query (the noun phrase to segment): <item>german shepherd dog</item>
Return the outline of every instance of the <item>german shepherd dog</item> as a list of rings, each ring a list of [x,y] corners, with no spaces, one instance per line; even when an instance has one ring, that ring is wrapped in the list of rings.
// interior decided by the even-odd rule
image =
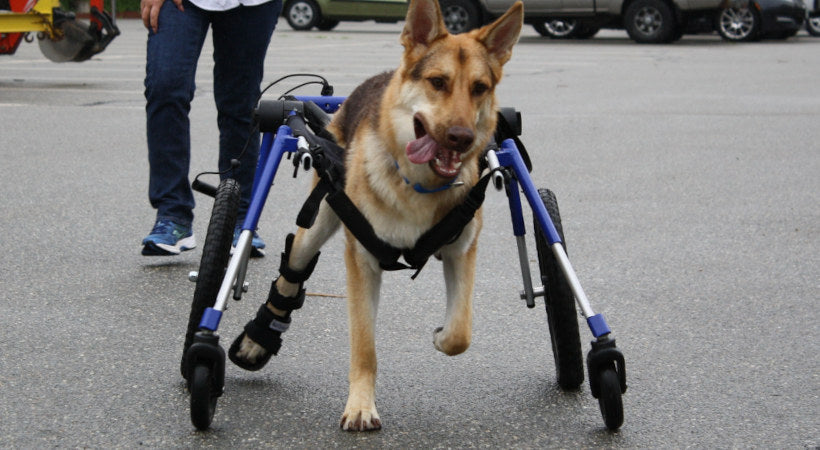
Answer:
[[[368,220],[379,238],[397,248],[412,248],[418,238],[463,199],[480,178],[478,160],[496,130],[497,110],[494,92],[523,25],[523,4],[519,1],[490,25],[454,36],[446,31],[438,0],[411,0],[400,41],[405,49],[398,69],[372,77],[354,90],[328,127],[346,151],[345,192]],[[362,431],[379,429],[382,424],[374,402],[377,366],[374,333],[382,270],[377,260],[346,229],[346,267],[350,348],[349,397],[340,422],[344,430]],[[448,355],[463,353],[471,343],[472,301],[478,235],[481,228],[480,209],[455,241],[441,248],[436,255],[443,263],[447,300],[444,326],[434,331],[434,348]],[[342,224],[326,202],[322,202],[312,228],[299,228],[285,252],[286,271],[296,272],[311,268],[321,247]],[[262,367],[272,353],[243,332],[232,347],[231,360],[252,371]],[[295,280],[284,272],[273,284],[271,298],[294,298],[304,294],[301,283],[308,275]],[[290,324],[290,311],[270,299],[266,305],[281,324]],[[278,333],[287,328],[270,323],[270,328]]]

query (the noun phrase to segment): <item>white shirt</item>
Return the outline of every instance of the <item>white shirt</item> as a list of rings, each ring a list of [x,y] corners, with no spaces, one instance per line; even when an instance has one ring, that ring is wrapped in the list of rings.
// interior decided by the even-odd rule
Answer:
[[[272,0],[190,0],[193,4],[202,9],[210,11],[225,11],[241,6],[256,6]]]

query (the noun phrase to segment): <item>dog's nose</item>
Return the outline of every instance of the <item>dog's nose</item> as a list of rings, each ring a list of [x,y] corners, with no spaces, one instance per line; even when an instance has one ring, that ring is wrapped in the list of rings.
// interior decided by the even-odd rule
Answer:
[[[474,140],[474,134],[471,129],[459,126],[452,126],[447,131],[446,137],[448,146],[453,150],[462,152],[467,150],[472,144]]]

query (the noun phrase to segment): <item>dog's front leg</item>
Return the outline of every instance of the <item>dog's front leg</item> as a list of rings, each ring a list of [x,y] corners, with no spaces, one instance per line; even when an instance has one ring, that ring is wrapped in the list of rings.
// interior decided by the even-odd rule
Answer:
[[[310,229],[298,228],[290,249],[284,253],[288,254],[287,263],[287,268],[295,272],[302,272],[311,264],[311,260],[318,257],[319,250],[330,237],[337,231],[341,224],[339,218],[326,202],[322,202],[315,222]],[[271,351],[260,343],[255,341],[244,331],[231,347],[229,354],[232,361],[238,365],[248,370],[259,370],[270,359]],[[272,288],[265,306],[272,314],[281,318],[288,318],[288,322],[291,309],[281,309],[272,304],[270,300],[283,297],[288,298],[296,298],[302,287],[302,283],[289,282],[284,276],[279,276],[275,282],[275,288]],[[274,332],[266,329],[271,326],[266,323],[260,326],[267,333]],[[281,335],[284,330],[274,330]]]
[[[452,245],[442,251],[443,269],[446,287],[447,303],[444,326],[435,330],[434,335],[434,345],[436,349],[448,355],[456,355],[466,351],[471,342],[472,320],[472,304],[477,248],[477,240],[474,236],[466,251],[458,248],[458,243]],[[464,230],[467,233],[476,229]]]
[[[342,429],[350,431],[364,431],[381,429],[381,422],[375,404],[375,387],[377,368],[375,341],[375,325],[381,280],[381,270],[370,255],[366,253],[348,232],[348,236],[345,257],[347,272],[347,295],[350,343],[349,395],[340,425]]]

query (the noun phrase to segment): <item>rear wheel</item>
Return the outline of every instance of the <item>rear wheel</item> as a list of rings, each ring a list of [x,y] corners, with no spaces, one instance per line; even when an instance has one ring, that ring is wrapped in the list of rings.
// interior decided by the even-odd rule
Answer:
[[[661,0],[636,0],[627,7],[624,17],[624,25],[630,37],[638,43],[667,43],[673,41],[677,31],[677,25],[673,11],[669,4]]]
[[[752,41],[758,38],[760,27],[760,20],[755,12],[750,7],[730,7],[721,10],[718,14],[716,21],[716,28],[721,37],[727,41],[742,42]]]
[[[199,328],[199,323],[206,308],[213,306],[222,283],[230,256],[230,250],[240,202],[240,187],[237,181],[233,179],[225,179],[220,184],[217,190],[205,242],[203,248],[186,334],[181,369],[183,377],[187,379],[189,374],[185,362],[185,354],[193,342],[194,336]]]
[[[545,302],[551,342],[556,367],[558,384],[564,390],[577,389],[584,381],[583,359],[581,347],[577,312],[573,294],[544,233],[536,219],[535,221],[535,234],[537,254],[541,278],[545,291]],[[539,194],[556,229],[565,247],[561,222],[557,203],[554,193],[547,189],[540,189]]]
[[[294,30],[301,31],[305,31],[309,30],[321,22],[321,13],[317,4],[312,0],[292,0],[285,4],[284,11],[284,15],[288,23]]]

